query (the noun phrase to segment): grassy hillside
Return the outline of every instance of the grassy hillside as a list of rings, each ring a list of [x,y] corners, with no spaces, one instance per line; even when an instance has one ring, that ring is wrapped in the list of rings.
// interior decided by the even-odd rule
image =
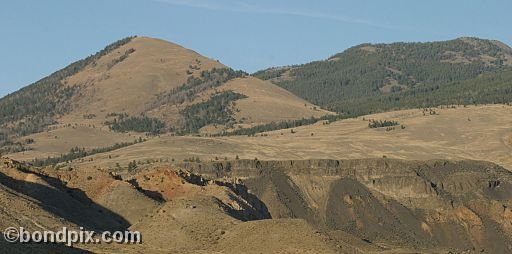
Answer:
[[[473,38],[461,38],[442,42],[420,43],[364,44],[351,48],[324,61],[318,61],[303,65],[270,69],[254,73],[256,77],[269,80],[305,99],[334,111],[355,115],[401,108],[426,107],[449,103],[499,103],[508,102],[512,100],[507,84],[509,84],[512,61],[512,49],[498,42]]]
[[[230,128],[239,128],[279,121],[316,117],[331,113],[323,110],[318,107],[269,82],[250,77],[244,71],[235,71],[217,61],[203,56],[193,51],[166,41],[145,37],[130,37],[114,43],[94,55],[78,61],[55,73],[10,95],[0,99],[0,154],[20,152],[46,146],[38,142],[48,142],[47,138],[41,139],[37,134],[45,131],[52,132],[53,153],[66,152],[70,149],[66,140],[82,137],[84,141],[79,144],[88,149],[108,146],[123,142],[133,132],[152,134],[161,134],[169,131],[184,134],[201,132],[206,134],[217,133]],[[98,146],[92,144],[82,128],[88,128],[90,132],[98,133],[112,142]],[[220,100],[215,96],[221,93],[229,94],[230,92],[241,95],[227,100]],[[221,116],[215,112],[219,107],[223,109]],[[65,133],[64,137],[58,133]],[[127,116],[122,119],[118,116]]]
[[[8,95],[0,99],[0,147],[6,148],[8,147],[16,149],[21,144],[16,144],[9,140],[10,135],[22,136],[43,131],[45,127],[54,123],[57,116],[71,111],[72,107],[72,97],[79,91],[80,87],[78,84],[69,85],[63,80],[80,72],[88,65],[93,65],[102,57],[131,41],[134,37],[127,37],[111,44],[95,54],[81,60],[77,61],[58,71],[14,93]]]
[[[75,62],[60,70],[16,92],[6,96],[0,99],[0,127],[6,124],[25,120],[29,120],[18,125],[11,129],[22,135],[39,131],[44,127],[52,122],[52,118],[56,115],[64,113],[69,111],[71,104],[69,100],[73,95],[78,86],[66,86],[63,80],[79,72],[103,56],[129,42],[135,37],[127,37],[112,44],[97,53],[86,58]]]
[[[301,126],[297,125],[281,126],[285,129],[266,132],[254,136],[244,132],[239,136],[216,137],[174,136],[163,135],[159,138],[111,152],[112,160],[106,154],[100,154],[84,159],[83,166],[114,167],[116,163],[124,165],[133,160],[169,160],[182,161],[191,157],[199,157],[201,161],[222,160],[226,157],[231,161],[238,157],[242,159],[279,160],[326,158],[336,159],[343,158],[379,158],[383,157],[412,160],[450,159],[459,160],[484,160],[493,162],[512,170],[512,130],[509,125],[512,120],[512,106],[499,105],[471,106],[464,106],[432,108],[428,111],[413,109],[368,115],[363,117],[346,119],[326,124],[321,123]],[[396,121],[406,128],[397,127],[393,129],[381,128],[370,128],[369,124],[372,120],[381,121]],[[31,160],[35,157],[32,151],[9,156],[18,160]],[[47,158],[41,154],[39,158]]]

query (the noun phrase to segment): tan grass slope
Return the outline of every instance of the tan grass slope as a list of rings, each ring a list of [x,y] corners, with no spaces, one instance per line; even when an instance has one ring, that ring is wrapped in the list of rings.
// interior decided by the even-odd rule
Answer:
[[[240,110],[236,115],[237,119],[245,118],[252,123],[260,124],[264,123],[298,119],[305,117],[319,117],[331,113],[316,106],[304,100],[299,98],[288,91],[275,85],[270,82],[261,80],[253,77],[243,79],[237,79],[227,83],[221,88],[224,90],[231,90],[246,95],[248,98],[237,101],[236,108]]]
[[[125,112],[131,115],[135,115],[148,112],[152,103],[160,93],[169,91],[183,84],[191,76],[200,77],[201,72],[217,68],[228,68],[221,63],[202,56],[195,52],[172,43],[156,39],[144,37],[138,37],[103,57],[94,65],[71,77],[66,80],[67,85],[79,84],[85,87],[72,114],[61,119],[61,122],[95,122],[99,124],[103,123],[107,114],[117,112]],[[244,100],[239,108],[242,116],[253,119],[257,122],[277,121],[322,115],[328,112],[313,110],[315,106],[270,83],[253,78],[248,78],[243,81],[239,80],[225,86],[225,90],[233,90],[249,96],[251,100]],[[167,113],[151,112],[154,116],[158,116],[167,122],[172,123],[177,116],[176,105],[165,105],[157,110]],[[110,68],[112,61],[131,49],[136,50],[123,61]],[[84,120],[84,115],[95,115],[95,120],[89,119]],[[273,113],[270,109],[275,109]]]
[[[358,159],[363,158],[380,158],[384,157],[411,160],[448,159],[460,160],[464,159],[492,161],[512,171],[512,107],[505,105],[476,106],[443,109],[436,109],[436,115],[423,114],[421,109],[408,110],[391,112],[338,121],[327,125],[321,123],[295,128],[293,134],[290,129],[268,132],[263,136],[249,137],[245,136],[223,137],[181,137],[165,136],[105,154],[93,155],[94,162],[84,162],[85,166],[113,167],[117,163],[126,166],[130,160],[170,160],[182,161],[191,157],[198,157],[203,161],[228,158],[233,159],[237,156],[242,159],[281,160],[327,158],[335,159],[340,158]],[[385,131],[386,128],[372,129],[368,128],[368,119],[387,120],[395,120],[404,125],[405,129],[398,127],[391,131]]]
[[[97,116],[98,123],[102,123],[106,114],[114,112],[124,112],[133,115],[145,112],[149,103],[157,94],[177,87],[184,83],[188,77],[187,70],[193,71],[191,75],[199,76],[201,71],[216,68],[224,68],[225,66],[215,61],[202,56],[193,51],[165,41],[146,37],[137,37],[130,42],[113,51],[100,59],[95,66],[89,66],[83,71],[67,79],[67,85],[80,84],[85,85],[85,90],[81,91],[83,95],[77,102],[78,106],[71,115],[62,119],[63,122],[76,121],[83,121],[83,114],[93,114]],[[109,64],[129,49],[136,49],[124,60],[109,69]],[[190,65],[198,66],[198,70],[190,69]]]
[[[172,43],[157,39],[145,37],[136,37],[126,44],[112,51],[86,67],[80,72],[62,81],[68,86],[80,86],[79,94],[73,97],[72,112],[57,119],[58,124],[51,126],[49,131],[24,137],[19,140],[32,139],[36,142],[29,147],[33,150],[17,155],[18,158],[43,158],[67,153],[74,146],[90,149],[110,146],[116,143],[132,141],[143,134],[122,134],[111,132],[105,122],[113,119],[106,116],[111,113],[126,113],[133,117],[143,113],[159,119],[167,123],[168,127],[175,127],[181,119],[180,111],[192,104],[206,101],[217,92],[230,90],[248,96],[232,104],[237,127],[248,127],[260,124],[320,116],[331,113],[312,104],[269,82],[252,77],[248,77],[232,80],[219,87],[201,92],[195,100],[179,104],[165,104],[154,108],[158,95],[172,90],[185,83],[189,77],[200,77],[202,71],[227,67],[217,61],[205,57],[193,51]],[[218,132],[223,130],[226,126],[206,126],[201,132]],[[132,51],[123,61],[112,64],[124,54]]]

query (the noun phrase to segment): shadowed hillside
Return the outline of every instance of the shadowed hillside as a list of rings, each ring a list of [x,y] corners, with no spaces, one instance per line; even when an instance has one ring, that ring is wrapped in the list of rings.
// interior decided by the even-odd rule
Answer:
[[[192,163],[182,165],[186,169],[211,178],[240,178],[251,192],[265,202],[273,218],[300,218],[334,238],[343,231],[363,240],[373,247],[382,251],[398,248],[437,251],[450,249],[456,252],[476,250],[483,253],[504,253],[512,251],[512,212],[510,208],[512,200],[512,174],[507,170],[492,163],[472,161],[432,161],[426,162],[378,159],[372,160],[243,161],[223,162],[199,165]],[[345,241],[343,237],[338,241]]]

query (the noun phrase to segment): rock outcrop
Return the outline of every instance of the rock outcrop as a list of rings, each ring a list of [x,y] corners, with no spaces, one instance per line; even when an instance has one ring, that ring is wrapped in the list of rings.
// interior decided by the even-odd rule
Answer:
[[[413,249],[424,249],[443,248],[447,250],[470,251],[476,250],[491,253],[504,253],[512,251],[512,222],[510,218],[512,203],[512,174],[507,170],[492,163],[477,161],[409,161],[385,159],[366,159],[364,160],[329,160],[273,161],[243,160],[205,164],[187,163],[180,166],[190,171],[211,178],[227,178],[240,179],[248,187],[248,191],[263,201],[269,209],[272,218],[302,218],[322,231],[335,235],[337,231],[347,232],[380,247],[387,248],[391,246],[407,246]]]

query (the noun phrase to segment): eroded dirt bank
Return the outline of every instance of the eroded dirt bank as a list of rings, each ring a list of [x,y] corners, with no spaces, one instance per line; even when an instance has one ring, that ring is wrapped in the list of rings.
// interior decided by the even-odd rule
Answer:
[[[138,230],[144,235],[143,245],[78,245],[76,250],[86,250],[96,253],[201,253],[238,253],[242,250],[248,253],[412,253],[510,253],[512,249],[512,172],[492,163],[477,161],[409,161],[386,159],[275,161],[241,160],[206,163],[186,163],[179,165],[158,165],[138,168],[134,171],[111,171],[99,168],[35,168],[30,165],[2,158],[0,165],[0,227],[22,226],[30,230],[43,229],[57,230],[64,226],[73,229],[82,226],[99,231],[106,230]],[[4,245],[9,248],[38,248],[52,254],[60,246],[20,246]]]
[[[431,249],[444,248],[448,250],[467,251],[481,251],[489,253],[507,253],[512,251],[512,174],[507,170],[492,163],[477,161],[409,161],[385,159],[370,159],[366,160],[327,160],[273,161],[243,160],[205,164],[187,163],[180,166],[185,169],[212,179],[231,179],[247,186],[249,193],[253,194],[265,204],[273,219],[284,218],[302,218],[319,230],[340,241],[350,241],[344,233],[355,236],[376,249],[387,249],[391,247],[406,247],[414,249]]]

